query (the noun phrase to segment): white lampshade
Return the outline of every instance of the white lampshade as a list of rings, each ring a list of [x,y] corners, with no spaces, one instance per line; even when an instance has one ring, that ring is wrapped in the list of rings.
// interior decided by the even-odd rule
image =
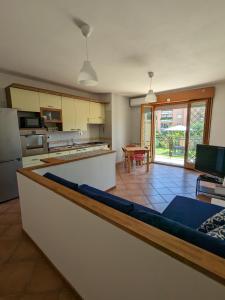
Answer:
[[[87,86],[94,86],[98,84],[98,78],[96,73],[92,66],[90,61],[86,60],[85,60],[79,74],[78,79],[78,83]]]
[[[157,98],[152,89],[150,89],[147,94],[145,98],[145,102],[148,103],[152,103],[157,101]]]

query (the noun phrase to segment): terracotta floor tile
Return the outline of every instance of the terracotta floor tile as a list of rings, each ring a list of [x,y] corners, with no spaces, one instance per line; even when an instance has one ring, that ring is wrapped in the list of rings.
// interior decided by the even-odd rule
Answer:
[[[166,202],[162,196],[160,195],[149,195],[148,197],[148,201],[149,201],[154,204],[157,203],[165,203]]]
[[[72,290],[73,289],[68,289],[67,287],[67,289],[63,289],[59,294],[59,296],[58,300],[81,300],[80,296],[76,294],[77,293]]]
[[[20,213],[20,204],[18,199],[17,202],[16,202],[8,207],[6,210],[7,213]]]
[[[0,238],[9,226],[7,225],[0,225]],[[1,299],[0,298],[0,300],[1,300]]]
[[[26,239],[22,239],[20,240],[18,245],[9,260],[11,262],[23,260],[35,260],[42,257],[42,253],[40,251],[34,244],[34,243],[27,238]]]
[[[3,235],[2,236],[3,237],[5,238],[3,239],[18,239],[22,238],[24,234],[22,230],[22,225],[20,224],[17,224],[13,225],[4,225],[7,226],[7,229],[5,230]],[[4,226],[3,224],[2,226]],[[0,237],[1,238],[1,235]]]
[[[1,239],[0,242],[0,264],[4,263],[8,260],[15,250],[18,244],[18,241],[16,240],[9,240]]]
[[[155,190],[152,186],[151,188],[146,188],[148,189],[144,188],[143,190],[144,194],[148,196],[150,196],[159,195],[159,194],[156,189]]]
[[[29,294],[29,293],[24,295],[23,294],[21,298],[19,299],[22,300],[59,300],[59,293],[58,291],[55,291],[51,292],[41,293]]]
[[[174,194],[169,188],[163,187],[165,188],[155,188],[155,189],[158,193],[159,194],[161,195],[168,194],[166,195],[170,194]]]
[[[8,212],[1,214],[0,217],[0,225],[4,225],[7,224],[5,225],[17,224],[21,224],[21,218],[20,214],[16,213],[6,213]]]
[[[176,196],[175,194],[170,194],[168,195],[162,195],[163,199],[167,202],[171,202]]]
[[[4,203],[2,204],[0,204],[0,215],[8,209],[10,207],[8,205],[4,205]]]
[[[27,287],[27,292],[35,293],[36,292],[44,292],[56,290],[62,288],[62,287],[64,283],[59,274],[55,271],[51,265],[43,262],[39,262],[41,263],[36,263],[32,277],[30,282],[28,286]]]
[[[132,197],[131,195],[131,198],[134,202],[144,205],[148,203],[149,202],[146,196],[142,195],[144,196],[137,196],[133,195]]]
[[[153,206],[155,210],[159,211],[161,213],[165,210],[168,205],[168,203],[155,203],[151,205]]]
[[[30,280],[33,270],[34,266],[34,262],[18,262],[20,263],[4,264],[2,265],[0,269],[0,296],[3,296],[16,294],[20,293],[24,291],[27,285]]]

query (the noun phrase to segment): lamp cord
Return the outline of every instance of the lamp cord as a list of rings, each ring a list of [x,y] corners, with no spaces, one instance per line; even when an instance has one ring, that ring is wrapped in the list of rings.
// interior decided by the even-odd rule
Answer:
[[[89,59],[88,46],[87,36],[86,39],[86,54],[87,62]]]
[[[150,89],[148,90],[151,90],[152,82],[152,77],[150,77]]]

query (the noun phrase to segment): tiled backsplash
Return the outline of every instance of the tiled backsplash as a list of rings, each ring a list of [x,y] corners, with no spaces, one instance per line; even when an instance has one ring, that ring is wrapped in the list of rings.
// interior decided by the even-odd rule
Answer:
[[[49,147],[57,147],[62,146],[71,145],[76,142],[93,140],[94,139],[99,139],[100,137],[100,131],[101,129],[99,125],[90,125],[92,126],[88,126],[88,131],[80,133],[79,131],[75,132],[48,132],[48,139]]]

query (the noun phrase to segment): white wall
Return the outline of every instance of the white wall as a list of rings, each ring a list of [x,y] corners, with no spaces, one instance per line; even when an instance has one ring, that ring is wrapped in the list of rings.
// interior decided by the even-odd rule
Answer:
[[[211,131],[210,138],[210,144],[214,145],[225,146],[225,82],[221,83],[216,84],[216,91],[214,99],[212,115]]]
[[[121,148],[125,145],[130,143],[130,139],[131,129],[130,127],[131,123],[131,110],[129,104],[129,99],[126,97],[114,94],[112,94],[112,145],[112,149],[117,151],[117,156],[116,158],[117,162],[122,161],[123,159],[123,153]]]
[[[141,110],[140,106],[136,106],[138,107],[132,107],[131,110],[131,143],[135,143],[139,144],[140,142],[140,132],[141,114]]]

